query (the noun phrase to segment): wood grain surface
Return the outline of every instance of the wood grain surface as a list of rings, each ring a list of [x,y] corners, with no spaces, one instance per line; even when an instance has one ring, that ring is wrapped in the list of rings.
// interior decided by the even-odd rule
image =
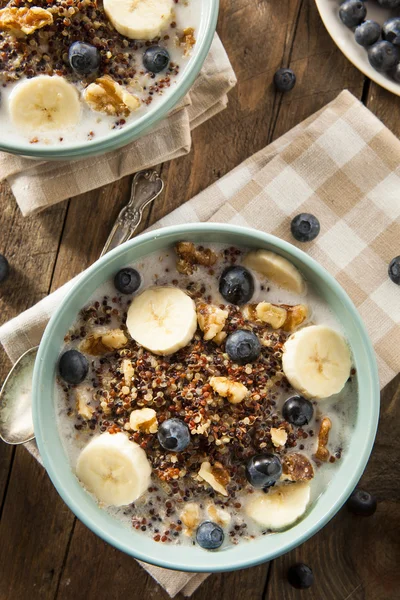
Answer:
[[[218,30],[238,77],[238,85],[231,94],[228,109],[194,131],[192,152],[187,156],[157,167],[167,185],[162,197],[146,212],[143,229],[218,179],[250,155],[281,135],[331,100],[346,87],[370,108],[396,135],[400,136],[399,99],[365,79],[339,51],[324,29],[313,0],[222,0]],[[379,503],[377,513],[369,519],[353,516],[344,507],[325,528],[300,547],[268,564],[237,572],[213,575],[194,593],[193,600],[302,600],[396,600],[400,594],[400,481],[398,475],[400,424],[400,381],[400,376],[383,391],[381,417],[377,441],[361,484],[377,496]],[[0,444],[0,600],[143,599],[161,600],[169,597],[135,561],[100,540],[75,518],[57,494],[45,472],[25,450]],[[29,307],[94,262],[99,255],[116,215],[129,196],[131,176],[120,181],[60,204],[37,216],[23,218],[6,184],[0,185],[0,251],[7,256],[12,266],[12,275],[0,291],[0,320],[4,322]],[[315,584],[310,590],[296,591],[286,581],[287,568],[295,561],[307,562],[315,572]],[[273,73],[281,66],[290,66],[297,74],[297,85],[291,93],[284,95],[276,92],[272,84]],[[0,382],[11,365],[2,351],[0,357]]]

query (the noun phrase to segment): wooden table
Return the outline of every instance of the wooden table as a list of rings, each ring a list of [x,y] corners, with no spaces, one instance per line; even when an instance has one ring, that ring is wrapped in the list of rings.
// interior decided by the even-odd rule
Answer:
[[[166,185],[165,194],[145,213],[144,228],[215,181],[249,156],[269,143],[330,101],[345,87],[363,102],[396,134],[400,136],[399,99],[364,78],[338,50],[324,29],[313,0],[222,0],[218,29],[240,82],[231,94],[228,109],[194,131],[192,152],[187,156],[157,167]],[[284,600],[306,598],[310,600],[387,600],[399,598],[400,578],[400,480],[398,474],[400,419],[400,378],[396,378],[382,393],[381,423],[375,447],[361,485],[375,494],[379,501],[377,513],[371,518],[353,517],[345,508],[319,533],[300,547],[268,564],[238,572],[211,576],[193,596],[194,600],[262,600]],[[0,600],[45,600],[141,598],[164,599],[168,596],[135,561],[100,540],[75,518],[58,495],[45,472],[25,450],[0,444]],[[1,323],[28,308],[94,262],[99,255],[116,215],[129,196],[131,176],[120,181],[60,204],[35,217],[23,218],[6,184],[1,185],[0,251],[7,256],[13,268],[13,274],[0,291]],[[311,589],[302,592],[290,587],[285,578],[288,565],[299,560],[308,563],[314,570],[316,581]],[[290,66],[297,73],[297,85],[288,95],[277,94],[271,82],[274,72],[281,66]],[[11,366],[3,351],[0,358],[0,381]]]

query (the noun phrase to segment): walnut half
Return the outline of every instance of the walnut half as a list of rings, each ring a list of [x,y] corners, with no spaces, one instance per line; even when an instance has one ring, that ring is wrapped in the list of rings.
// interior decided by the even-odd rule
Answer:
[[[191,242],[180,242],[176,244],[175,249],[178,256],[176,267],[179,273],[190,275],[197,269],[197,265],[208,266],[214,265],[217,260],[217,256],[211,249],[207,248],[196,249],[195,245]]]
[[[88,86],[85,90],[83,94],[84,99],[88,105],[92,110],[114,116],[127,116],[133,111],[137,110],[140,106],[140,101],[138,97],[128,92],[108,75],[104,75]]]
[[[6,7],[0,11],[0,31],[9,31],[16,37],[22,37],[30,34],[37,30],[53,23],[53,16],[51,12],[45,9],[38,7],[33,7],[29,8],[25,7],[20,8],[14,7]]]
[[[217,306],[204,303],[199,303],[196,308],[197,310],[197,316],[199,327],[204,333],[204,340],[211,340],[221,332],[225,325],[226,320],[229,314],[227,310],[221,309]]]

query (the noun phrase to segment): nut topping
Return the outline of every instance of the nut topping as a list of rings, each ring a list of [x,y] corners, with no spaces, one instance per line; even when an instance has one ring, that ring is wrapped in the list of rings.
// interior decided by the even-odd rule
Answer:
[[[315,456],[318,459],[325,462],[329,459],[330,455],[329,451],[326,446],[327,446],[329,439],[329,433],[331,429],[332,425],[331,420],[327,417],[323,417],[318,435],[318,447]]]
[[[53,23],[53,16],[51,12],[45,9],[38,7],[25,8],[6,7],[0,11],[0,30],[10,31],[15,37],[22,37],[30,34],[37,30]]]
[[[288,435],[285,429],[281,428],[271,428],[270,432],[273,445],[278,448],[284,447],[286,443],[288,438]]]
[[[233,381],[225,377],[215,377],[215,376],[210,379],[210,384],[216,393],[223,397],[226,397],[230,403],[237,404],[243,401],[248,394],[248,390],[242,383]]]
[[[300,453],[293,453],[285,456],[282,460],[283,475],[280,479],[294,481],[302,481],[311,480],[314,475],[314,471],[310,462],[306,456]]]
[[[128,343],[128,340],[124,333],[121,329],[114,329],[103,332],[96,332],[86,338],[80,345],[80,351],[91,355],[96,356],[111,352],[114,350],[122,348]]]
[[[224,469],[220,463],[216,463],[212,466],[208,461],[202,463],[200,470],[198,475],[208,483],[210,484],[213,489],[224,496],[228,496],[228,493],[225,486],[229,483],[230,479],[228,472]]]
[[[190,275],[197,269],[197,265],[208,266],[214,265],[217,260],[217,255],[212,250],[201,247],[197,249],[193,243],[189,242],[179,242],[175,247],[178,258],[176,265],[177,271],[181,273]]]
[[[141,408],[143,409],[133,410],[130,416],[129,425],[130,423],[130,428],[134,431],[139,431],[152,434],[157,432],[158,428],[157,418],[156,411],[150,408]]]
[[[128,116],[132,111],[137,110],[140,106],[140,100],[135,96],[126,91],[122,86],[115,81],[108,75],[104,75],[88,86],[84,92],[83,97],[86,102],[94,111],[101,112],[114,116]]]
[[[92,399],[91,393],[87,390],[85,386],[80,386],[75,389],[76,405],[76,409],[78,413],[82,418],[86,420],[90,420],[95,412],[94,408],[87,403]]]
[[[221,333],[229,313],[227,310],[222,310],[217,306],[204,303],[199,303],[197,306],[197,315],[199,327],[204,333],[204,340],[213,340],[217,334]]]

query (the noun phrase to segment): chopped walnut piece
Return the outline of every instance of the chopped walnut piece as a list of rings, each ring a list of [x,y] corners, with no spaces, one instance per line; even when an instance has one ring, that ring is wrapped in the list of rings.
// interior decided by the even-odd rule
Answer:
[[[122,363],[122,370],[124,378],[125,383],[128,387],[131,383],[133,378],[134,378],[135,372],[134,368],[130,359],[124,359]]]
[[[297,327],[303,323],[308,316],[308,309],[306,305],[300,304],[292,306],[288,305],[283,305],[281,306],[287,310],[287,318],[283,326],[283,330],[289,332],[293,332]]]
[[[157,433],[158,427],[156,412],[154,409],[148,408],[141,408],[143,409],[133,410],[130,416],[130,428],[134,431],[140,431],[146,433]]]
[[[120,84],[115,81],[108,75],[104,75],[88,86],[85,90],[83,94],[84,99],[92,110],[114,116],[128,116],[132,111],[137,110],[140,106],[140,101],[138,97],[125,90]]]
[[[257,304],[249,304],[244,306],[243,310],[243,314],[246,319],[252,321],[260,321],[269,325],[274,329],[282,328],[284,331],[291,332],[295,330],[308,316],[308,310],[307,306],[301,304],[297,305],[276,305],[266,302],[261,302]]]
[[[80,350],[85,353],[96,356],[104,354],[123,347],[128,343],[128,340],[124,333],[121,329],[114,329],[112,330],[96,332],[86,337],[80,344]]]
[[[33,7],[29,8],[25,7],[20,8],[12,7],[5,7],[0,12],[0,31],[9,31],[16,37],[22,37],[30,34],[37,30],[53,23],[53,15],[49,10],[38,7]]]
[[[215,506],[215,504],[211,504],[207,506],[207,513],[211,520],[216,523],[223,527],[228,526],[231,520],[231,515],[225,510],[221,508]]]
[[[182,36],[178,38],[179,42],[179,45],[184,47],[184,55],[187,56],[190,52],[193,46],[196,42],[196,40],[194,36],[194,28],[190,27],[183,29],[183,34]]]
[[[281,479],[293,481],[304,481],[311,480],[314,475],[314,471],[310,462],[306,456],[300,453],[291,453],[282,458],[282,467],[283,473]]]
[[[204,303],[199,303],[197,306],[197,316],[199,327],[204,333],[204,340],[212,340],[215,336],[221,332],[225,325],[226,320],[229,314],[227,310],[220,309],[218,306]]]
[[[225,377],[217,377],[213,376],[209,382],[212,387],[216,393],[223,397],[226,397],[230,403],[235,404],[242,402],[244,398],[248,395],[248,390],[242,383],[233,381]]]
[[[315,454],[315,457],[320,460],[325,462],[329,459],[330,453],[326,447],[328,443],[329,437],[329,433],[331,429],[332,425],[331,421],[328,417],[324,417],[321,422],[320,429],[318,435],[318,445],[317,450]]]
[[[227,333],[223,331],[221,331],[214,337],[212,341],[218,345],[222,344],[223,342],[226,338],[227,337]]]
[[[278,329],[283,326],[286,320],[287,315],[287,311],[283,308],[272,304],[267,302],[261,302],[257,304],[255,310],[257,319],[261,321],[270,325],[274,329]]]
[[[175,249],[178,256],[176,267],[179,273],[191,275],[198,267],[195,265],[210,266],[214,265],[217,259],[217,255],[212,250],[207,248],[197,249],[193,243],[189,242],[180,242],[176,244]]]
[[[195,529],[196,529],[200,522],[200,509],[198,504],[192,503],[187,503],[180,515],[180,519],[183,523],[187,529],[183,532],[190,537]]]
[[[281,428],[271,428],[270,433],[272,442],[275,447],[281,447],[285,446],[286,443],[288,438],[288,435],[285,429]]]
[[[208,483],[216,491],[224,496],[228,496],[228,493],[225,486],[229,483],[230,479],[229,473],[223,467],[220,463],[216,463],[212,466],[208,461],[202,463],[198,475]]]
[[[78,413],[83,419],[87,420],[91,419],[95,411],[93,407],[88,404],[92,398],[91,392],[85,388],[87,387],[82,386],[78,386],[75,391],[76,405],[76,409]]]

